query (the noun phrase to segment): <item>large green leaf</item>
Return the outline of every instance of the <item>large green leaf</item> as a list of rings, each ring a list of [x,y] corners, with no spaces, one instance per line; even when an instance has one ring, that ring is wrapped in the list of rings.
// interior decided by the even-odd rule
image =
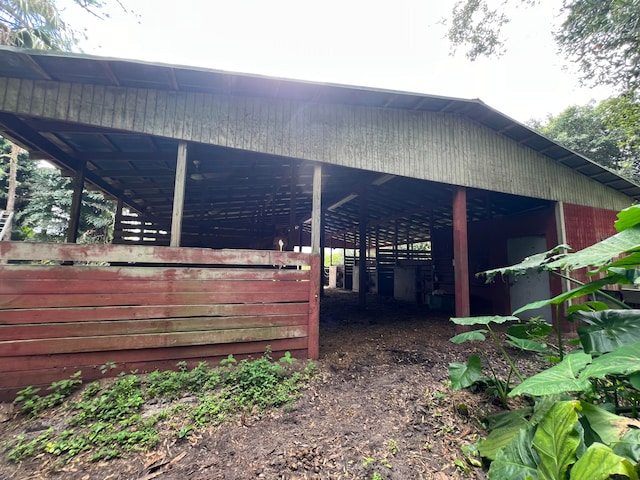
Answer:
[[[507,328],[507,333],[512,336],[524,339],[539,339],[547,337],[554,332],[553,327],[548,323],[540,321],[536,321],[534,322],[530,322],[511,325]]]
[[[604,480],[608,479],[613,475],[623,475],[632,480],[637,480],[638,476],[632,463],[626,458],[616,455],[612,449],[600,443],[595,443],[587,448],[585,453],[573,466],[570,472],[570,480]]]
[[[571,315],[571,320],[579,320],[588,324],[579,326],[577,330],[584,350],[588,353],[595,352],[603,353],[610,352],[622,346],[640,341],[640,310],[634,309],[627,310],[604,310],[595,312],[577,311]]]
[[[545,268],[546,264],[552,261],[562,258],[565,254],[564,251],[572,249],[567,245],[559,245],[548,251],[532,255],[527,257],[517,264],[481,272],[477,275],[487,275],[486,283],[491,282],[498,274],[505,275],[521,276],[527,274],[529,270],[535,270],[539,271]]]
[[[590,403],[585,402],[581,402],[581,413],[587,420],[591,429],[599,436],[603,443],[610,445],[619,441],[628,430],[632,427],[640,427],[640,421],[614,414]]]
[[[504,316],[494,315],[492,316],[462,317],[453,317],[449,319],[453,322],[458,325],[463,325],[467,326],[474,325],[487,325],[490,323],[495,323],[500,324],[504,323],[508,321],[518,321],[519,319],[513,316]]]
[[[605,285],[620,284],[630,284],[634,282],[626,275],[614,273],[606,277],[580,286],[552,298],[532,302],[514,311],[513,314],[516,315],[524,311],[540,308],[549,305],[557,305],[569,300],[582,297],[600,291]]]
[[[557,402],[538,425],[532,443],[539,457],[538,468],[539,479],[558,480],[564,479],[568,468],[576,459],[576,452],[581,440],[580,436],[575,426],[578,422],[578,415],[577,411],[578,401]]]
[[[589,390],[591,386],[590,382],[585,379],[579,378],[579,374],[582,369],[591,362],[592,358],[591,356],[582,352],[575,352],[564,357],[563,361],[556,365],[533,376],[526,379],[519,385],[514,388],[509,394],[511,396],[526,394],[537,396],[555,394],[560,394],[568,392],[581,392]]]
[[[508,340],[505,342],[511,345],[522,350],[528,351],[532,351],[538,353],[550,354],[550,351],[546,345],[546,344],[537,341],[515,337],[511,335],[507,334]]]
[[[617,219],[614,225],[615,229],[619,232],[623,231],[640,224],[640,205],[633,205],[620,211],[617,215]]]
[[[595,358],[592,363],[585,368],[580,374],[580,378],[588,379],[593,378],[602,378],[608,375],[629,375],[640,371],[640,341],[619,348],[611,352]]]
[[[624,457],[636,464],[640,463],[640,429],[631,429],[618,441],[611,445],[613,450],[616,454]]]
[[[582,250],[567,255],[559,259],[546,264],[545,268],[550,269],[563,269],[572,270],[587,267],[600,267],[605,266],[611,262],[614,258],[624,254],[640,251],[640,225],[635,225],[595,244]]]
[[[519,431],[528,427],[530,423],[526,420],[525,415],[530,412],[530,408],[525,410],[517,410],[504,412],[491,417],[491,421],[490,432],[486,439],[482,439],[478,441],[478,447],[481,456],[491,460],[495,459],[498,451],[510,443],[515,438]]]
[[[491,464],[488,474],[489,480],[539,480],[537,468],[538,456],[531,447],[534,434],[534,427],[526,429],[522,429],[518,433],[507,446],[497,452],[495,460]]]
[[[449,364],[449,374],[451,385],[454,390],[457,390],[469,387],[480,378],[482,374],[481,367],[481,360],[478,354],[474,354],[469,357],[467,363],[453,362]]]
[[[482,341],[486,340],[486,336],[484,334],[489,332],[485,329],[480,329],[468,332],[464,332],[455,336],[450,338],[450,342],[457,344],[464,343],[468,341]]]

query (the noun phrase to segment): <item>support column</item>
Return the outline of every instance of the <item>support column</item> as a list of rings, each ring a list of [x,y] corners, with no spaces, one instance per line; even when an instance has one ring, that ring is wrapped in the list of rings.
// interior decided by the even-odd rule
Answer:
[[[454,187],[453,202],[453,241],[455,292],[456,317],[468,317],[470,312],[469,274],[468,257],[467,216],[466,191],[465,187]]]
[[[319,356],[319,299],[320,291],[323,287],[319,282],[320,277],[317,272],[322,272],[323,266],[320,261],[321,237],[320,239],[322,206],[321,203],[322,181],[322,168],[321,164],[315,164],[313,172],[312,207],[311,222],[311,245],[312,249],[311,266],[311,283],[309,295],[309,312],[308,335],[308,357],[316,360]]]
[[[173,247],[179,247],[181,242],[181,237],[183,213],[185,191],[186,177],[187,145],[186,141],[180,141],[178,145],[176,165],[173,206],[172,216],[170,246]]]
[[[291,191],[289,211],[289,230],[287,250],[292,251],[294,250],[295,245],[298,235],[296,235],[297,215],[297,194],[298,172],[298,167],[294,162],[291,166],[290,193]]]
[[[359,252],[358,260],[359,259],[358,269],[359,273],[359,307],[366,307],[367,271],[366,265],[367,229],[367,223],[368,211],[366,186],[360,195],[360,207],[359,230],[358,240]]]
[[[83,164],[81,168],[75,173],[74,180],[74,186],[69,223],[67,233],[67,243],[76,243],[78,235],[83,193],[85,178],[85,164]]]

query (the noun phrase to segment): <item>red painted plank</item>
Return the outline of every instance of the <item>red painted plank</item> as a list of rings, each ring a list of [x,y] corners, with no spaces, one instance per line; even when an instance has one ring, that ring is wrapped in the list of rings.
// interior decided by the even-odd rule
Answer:
[[[199,248],[179,248],[148,246],[60,244],[28,242],[0,242],[0,258],[8,260],[49,260],[91,262],[114,262],[178,264],[227,265],[309,265],[310,255],[303,253],[272,251],[222,249],[218,250]]]
[[[222,356],[242,354],[264,354],[268,345],[273,352],[300,349],[306,349],[307,343],[307,337],[293,337],[295,338],[275,339],[262,341],[227,344],[199,345],[162,348],[154,348],[130,350],[121,350],[101,352],[63,353],[56,354],[12,357],[3,357],[0,363],[0,372],[9,372],[13,371],[26,372],[51,368],[55,366],[72,372],[80,366],[84,366],[96,369],[108,362],[113,362],[119,364],[132,364],[138,362],[149,362],[172,361],[174,364],[181,360],[212,356]]]
[[[63,308],[48,309],[0,310],[0,325],[34,323],[67,322],[164,318],[183,317],[210,316],[270,315],[291,315],[308,313],[309,308],[306,300],[302,303],[256,304],[185,305],[135,306]]]
[[[50,280],[89,280],[114,281],[123,279],[155,281],[186,280],[216,280],[220,279],[233,280],[290,280],[295,281],[308,279],[309,270],[264,268],[201,268],[145,267],[139,266],[129,267],[107,266],[103,267],[89,266],[71,266],[27,265],[17,264],[15,265],[0,265],[0,278],[7,279],[29,280],[33,279]]]
[[[15,279],[10,282],[0,282],[0,303],[3,295],[40,295],[53,294],[57,295],[78,294],[116,294],[125,292],[129,295],[136,293],[175,293],[182,292],[186,293],[207,292],[278,292],[283,289],[306,290],[305,282],[294,281],[254,280],[244,280],[240,281],[226,280],[191,281],[192,280],[156,281],[120,279],[107,281],[86,279],[70,280],[66,279],[48,280],[23,280]]]
[[[179,332],[209,331],[239,328],[262,328],[276,326],[306,325],[309,317],[305,315],[226,317],[198,317],[178,319],[168,318],[157,320],[103,321],[98,322],[54,323],[45,324],[7,325],[0,326],[0,339],[5,341],[16,340],[113,335],[122,335]]]
[[[129,349],[153,348],[194,345],[245,342],[307,336],[307,326],[286,326],[278,327],[235,329],[197,332],[175,332],[163,334],[149,334],[85,337],[54,339],[45,339],[10,341],[0,341],[0,356],[42,355],[65,352],[67,353]]]
[[[91,294],[43,295],[0,295],[0,309],[76,307],[143,305],[179,305],[202,304],[255,303],[299,302],[308,300],[308,290],[305,283],[298,285],[294,284],[286,289],[281,288],[271,292],[245,292],[241,291],[233,292],[175,293],[145,293]]]

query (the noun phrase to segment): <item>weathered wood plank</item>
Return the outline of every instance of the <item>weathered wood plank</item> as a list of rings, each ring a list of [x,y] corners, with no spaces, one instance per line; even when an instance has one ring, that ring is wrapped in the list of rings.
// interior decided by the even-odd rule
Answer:
[[[240,291],[244,292],[267,293],[277,292],[282,289],[307,290],[308,286],[303,281],[283,282],[270,280],[264,281],[241,280],[235,281],[226,279],[216,280],[170,280],[166,281],[152,280],[130,280],[125,277],[114,280],[103,280],[83,279],[75,280],[63,278],[59,279],[43,280],[38,279],[26,280],[16,279],[10,282],[0,282],[0,295],[39,295],[52,294],[56,295],[77,294],[94,294],[98,292],[102,294],[127,292],[129,294],[149,292],[150,293],[164,293],[229,292]]]
[[[273,353],[280,351],[306,349],[307,337],[296,337],[294,338],[278,339],[253,342],[243,342],[232,344],[182,346],[178,347],[120,350],[104,352],[58,353],[44,356],[33,356],[3,357],[0,363],[0,372],[20,372],[25,373],[30,370],[44,370],[54,366],[73,372],[86,366],[96,369],[107,362],[114,362],[120,366],[144,362],[151,362],[172,361],[174,368],[177,361],[206,357],[226,356],[230,354],[237,355],[255,354],[260,355],[264,353],[269,345]],[[31,383],[21,383],[25,386]]]
[[[86,321],[142,319],[206,316],[274,315],[293,315],[307,313],[309,309],[307,301],[297,303],[226,304],[210,305],[162,305],[158,306],[150,305],[132,306],[59,308],[52,309],[46,308],[5,310],[0,313],[0,325],[39,323],[79,322]]]
[[[184,332],[177,332],[158,334],[147,334],[61,338],[12,341],[0,341],[0,357],[31,355],[46,355],[61,352],[79,352],[102,351],[130,349],[156,348],[191,345],[222,344],[268,340],[283,338],[307,337],[307,326],[284,326],[280,327],[233,329],[212,331]]]
[[[190,292],[168,293],[132,293],[104,294],[100,293],[84,294],[42,295],[0,295],[0,309],[78,307],[144,305],[178,305],[240,303],[258,303],[299,302],[308,300],[307,288],[285,289],[280,288],[273,292],[244,292],[240,291],[232,292]]]
[[[180,332],[207,331],[241,328],[263,328],[281,326],[306,325],[307,321],[307,314],[299,315],[251,316],[235,317],[231,316],[221,317],[166,318],[149,320],[95,321],[68,323],[31,324],[17,325],[0,325],[0,338],[5,341],[71,337],[123,335]]]
[[[212,265],[309,265],[309,254],[289,252],[223,249],[219,250],[200,248],[180,248],[145,246],[113,245],[82,245],[60,244],[29,242],[0,242],[0,258],[8,260],[51,260],[93,262],[118,262],[159,263],[166,264],[170,263]]]
[[[224,280],[235,281],[239,280],[284,281],[303,281],[309,279],[309,270],[260,268],[188,268],[154,267],[115,267],[84,266],[72,268],[68,266],[33,265],[18,265],[0,265],[0,278],[6,280],[10,279],[19,280],[95,281],[143,280],[147,282],[179,281],[191,281]]]

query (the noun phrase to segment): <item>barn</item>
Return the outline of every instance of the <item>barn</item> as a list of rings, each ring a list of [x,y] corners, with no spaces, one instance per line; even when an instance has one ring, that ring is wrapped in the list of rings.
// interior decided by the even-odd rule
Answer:
[[[472,313],[510,313],[515,305],[561,292],[565,285],[542,275],[522,282],[486,284],[473,273],[512,262],[564,242],[579,249],[611,234],[616,212],[640,199],[640,187],[581,156],[560,146],[478,100],[299,81],[137,61],[0,47],[0,133],[29,151],[33,158],[49,160],[74,180],[75,189],[66,245],[0,241],[0,395],[7,397],[22,386],[47,384],[82,368],[84,378],[99,378],[106,364],[117,366],[110,372],[174,367],[177,361],[215,361],[228,355],[259,355],[269,347],[275,356],[289,350],[293,355],[319,358],[319,313],[324,273],[322,256],[327,247],[344,251],[345,264],[328,267],[332,284],[357,291],[362,305],[369,294],[385,295],[466,316]],[[118,202],[113,245],[76,244],[82,189],[98,189]],[[554,313],[541,311],[551,321]]]

